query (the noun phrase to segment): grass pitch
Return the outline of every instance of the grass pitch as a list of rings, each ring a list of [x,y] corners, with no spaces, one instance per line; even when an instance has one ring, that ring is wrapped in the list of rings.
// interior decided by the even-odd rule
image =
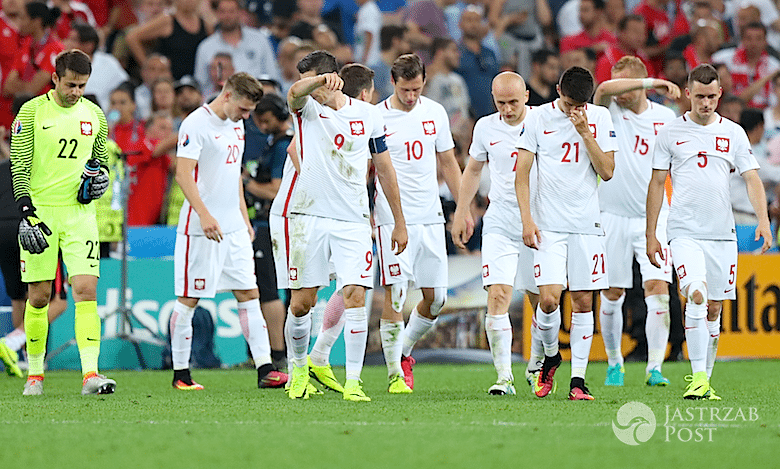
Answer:
[[[441,365],[419,364],[415,367],[416,388],[412,395],[388,395],[385,367],[368,367],[363,371],[364,388],[373,401],[369,403],[344,402],[339,394],[329,393],[303,401],[291,401],[282,390],[257,390],[254,371],[195,370],[194,377],[207,388],[201,392],[179,392],[170,387],[171,372],[108,372],[118,383],[117,394],[106,396],[81,396],[78,372],[49,372],[46,376],[44,397],[21,396],[23,380],[0,376],[0,468],[180,468],[264,467],[317,468],[415,468],[570,467],[629,468],[650,467],[728,468],[745,467],[778,467],[777,450],[780,440],[780,361],[718,362],[713,383],[723,401],[683,401],[684,375],[691,372],[688,363],[666,363],[663,373],[673,382],[668,388],[649,388],[643,384],[644,364],[627,364],[625,388],[603,387],[606,364],[590,364],[588,385],[597,400],[590,402],[567,402],[569,368],[566,362],[558,371],[559,392],[544,399],[534,398],[523,378],[524,365],[514,365],[518,395],[498,397],[485,393],[496,377],[491,365]],[[631,400],[649,405],[656,419],[655,433],[645,442],[633,447],[619,441],[612,428],[619,408]],[[343,379],[343,370],[336,369],[337,376]]]

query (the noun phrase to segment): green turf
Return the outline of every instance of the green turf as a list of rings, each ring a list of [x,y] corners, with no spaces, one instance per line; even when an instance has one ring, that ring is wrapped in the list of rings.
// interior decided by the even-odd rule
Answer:
[[[374,400],[369,403],[345,402],[334,392],[305,401],[290,401],[282,390],[257,390],[254,371],[194,371],[195,378],[207,388],[202,392],[181,392],[170,387],[171,372],[108,372],[119,383],[116,395],[80,397],[80,378],[75,372],[48,372],[43,397],[21,397],[23,380],[0,376],[0,468],[147,468],[288,467],[293,468],[362,467],[427,468],[543,467],[600,468],[678,467],[703,468],[777,467],[777,449],[780,443],[780,361],[718,362],[713,383],[723,400],[719,402],[681,400],[688,363],[667,363],[663,371],[673,382],[668,388],[648,388],[643,384],[644,366],[628,363],[625,388],[603,387],[606,364],[591,364],[588,371],[590,389],[597,399],[592,402],[567,402],[569,364],[558,370],[559,392],[544,399],[533,398],[522,377],[524,367],[515,364],[518,396],[495,397],[485,393],[496,377],[491,365],[416,365],[416,388],[413,395],[390,396],[385,391],[385,367],[368,367],[364,370],[365,390]],[[650,405],[657,419],[657,428],[649,442],[628,447],[617,439],[611,426],[619,407],[630,400]],[[695,409],[695,420],[684,422],[690,431],[702,430],[699,419],[703,408],[704,423],[711,424],[713,441],[694,442],[666,441],[666,407],[688,419],[687,409]],[[757,421],[711,421],[712,408],[718,408],[722,419],[730,407],[732,420],[740,409],[747,420],[753,407]]]

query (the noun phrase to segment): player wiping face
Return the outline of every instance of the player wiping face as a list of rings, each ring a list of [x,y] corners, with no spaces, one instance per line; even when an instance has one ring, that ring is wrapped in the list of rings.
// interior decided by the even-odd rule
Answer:
[[[344,83],[340,76],[335,72],[324,74],[326,82],[310,93],[310,96],[322,105],[331,107],[335,109],[337,108],[334,98],[339,95],[333,92],[343,89]],[[312,70],[301,74],[301,79],[317,76],[316,71]]]
[[[54,92],[55,101],[61,106],[66,108],[71,107],[83,96],[86,84],[90,76],[79,74],[67,68],[64,77],[59,77],[56,72],[52,74],[52,79],[55,85]]]

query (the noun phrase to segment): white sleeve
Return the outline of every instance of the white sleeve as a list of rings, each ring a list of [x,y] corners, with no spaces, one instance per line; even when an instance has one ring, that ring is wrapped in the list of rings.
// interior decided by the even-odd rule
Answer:
[[[438,106],[438,117],[436,120],[436,139],[435,144],[437,152],[443,152],[454,148],[455,146],[450,127],[449,118],[443,106]]]
[[[669,146],[669,138],[668,123],[667,125],[662,126],[658,133],[653,151],[653,158],[652,165],[653,169],[664,170],[669,170],[671,166],[672,155]]]
[[[602,109],[607,112],[598,112],[596,117],[597,131],[596,140],[600,149],[604,152],[615,152],[619,150],[616,134],[611,116],[607,110],[604,108]]]
[[[373,105],[369,105],[371,115],[369,116],[371,121],[373,124],[372,132],[370,136],[372,138],[377,138],[385,136],[385,125],[384,120],[380,111],[378,107]]]
[[[741,127],[737,127],[734,134],[735,140],[735,160],[735,164],[737,171],[740,175],[749,170],[754,169],[760,169],[756,159],[753,154],[747,135]]]
[[[200,131],[201,125],[199,125],[195,116],[191,115],[183,121],[180,127],[177,148],[176,156],[190,159],[199,160],[203,146],[202,135]]]
[[[539,113],[532,112],[528,114],[522,123],[523,127],[515,147],[526,150],[536,155],[538,149],[537,138],[536,134],[537,130],[536,117]]]
[[[469,150],[469,156],[477,161],[487,161],[487,157],[488,155],[487,150],[484,146],[483,140],[479,137],[484,118],[481,118],[475,125],[473,131],[473,135],[471,144]]]

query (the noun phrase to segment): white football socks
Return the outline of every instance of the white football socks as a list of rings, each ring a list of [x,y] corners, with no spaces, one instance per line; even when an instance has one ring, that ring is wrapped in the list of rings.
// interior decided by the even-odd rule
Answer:
[[[404,331],[404,322],[380,319],[380,335],[384,356],[388,371],[388,377],[398,374],[403,375],[401,364],[401,359]]]
[[[237,303],[238,314],[242,332],[249,346],[256,369],[265,364],[271,363],[271,350],[266,322],[262,314],[260,306],[259,299],[255,299],[249,301]]]
[[[179,370],[188,369],[190,361],[193,331],[192,320],[195,308],[188,307],[177,300],[174,305],[173,313],[169,322],[169,330],[171,338],[172,360],[174,370]]]
[[[707,351],[709,335],[706,322],[707,310],[707,304],[697,305],[691,301],[686,304],[685,311],[685,335],[687,346],[689,359],[691,363],[692,373],[706,372]]]
[[[527,365],[527,370],[533,372],[541,369],[544,359],[544,350],[540,332],[537,325],[535,315],[533,315],[531,323],[531,337],[530,352]]]
[[[594,330],[594,322],[592,310],[587,312],[577,312],[572,314],[571,330],[570,334],[571,356],[571,377],[585,378],[591,347]]]
[[[312,320],[310,312],[301,317],[297,317],[288,311],[287,320],[289,324],[290,340],[292,351],[292,360],[296,367],[304,367],[307,363],[307,354],[310,340],[311,324]]]
[[[416,306],[410,316],[404,335],[402,352],[403,356],[410,356],[413,348],[417,341],[429,330],[436,324],[436,318],[431,319],[421,316],[417,311]]]
[[[513,376],[511,366],[512,328],[508,312],[501,315],[492,315],[488,314],[485,319],[485,328],[492,355],[495,368],[497,372],[499,381],[506,380],[513,381]]]
[[[334,293],[328,301],[324,309],[322,327],[320,332],[310,353],[312,363],[317,366],[328,366],[330,353],[344,326],[346,319],[344,314],[345,308],[343,298],[339,293]]]
[[[545,356],[554,357],[559,351],[559,333],[561,322],[560,306],[550,313],[544,313],[539,305],[537,306],[536,315],[537,326],[541,337]]]
[[[647,306],[647,315],[645,329],[648,347],[648,358],[646,372],[647,373],[654,369],[660,372],[665,357],[670,328],[669,303],[669,295],[665,294],[659,295],[652,295],[645,298],[645,302]]]
[[[624,362],[621,349],[623,322],[622,308],[625,298],[625,293],[617,300],[613,301],[609,300],[602,291],[600,295],[600,315],[599,313],[601,331],[609,366],[620,365],[622,366]]]
[[[711,378],[716,358],[721,326],[721,316],[719,315],[717,319],[713,321],[707,321],[708,336],[708,343],[707,356],[706,369],[708,380]]]
[[[364,361],[368,332],[367,334],[368,324],[365,305],[364,307],[348,308],[345,309],[345,315],[346,319],[344,332],[346,357],[346,380],[358,379],[359,381]]]

